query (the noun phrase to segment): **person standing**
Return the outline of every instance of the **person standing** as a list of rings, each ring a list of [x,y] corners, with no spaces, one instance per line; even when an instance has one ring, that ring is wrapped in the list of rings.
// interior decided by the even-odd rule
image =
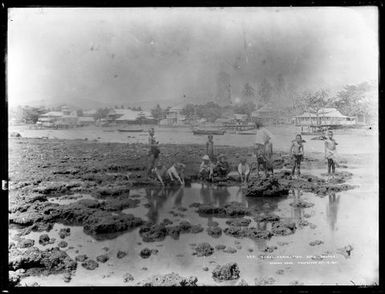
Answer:
[[[333,133],[330,129],[327,133],[327,137],[325,141],[325,159],[327,160],[328,170],[328,176],[332,175],[333,177],[335,173],[336,157],[336,145],[338,145],[338,143],[334,140],[333,135]]]
[[[245,158],[242,158],[241,161],[238,166],[238,175],[239,173],[241,183],[245,183],[245,185],[248,181],[250,173],[250,168]]]
[[[214,152],[214,148],[213,135],[208,135],[208,141],[206,143],[206,153],[209,157],[212,163],[213,162],[214,162],[215,157]]]
[[[257,161],[257,172],[259,176],[260,165],[264,166],[265,172],[267,175],[267,168],[266,161],[272,158],[272,145],[271,141],[272,135],[270,131],[263,127],[262,123],[258,122],[256,122],[256,135],[254,151],[254,157],[256,157]],[[266,157],[266,150],[271,150],[270,154],[267,154],[269,158]]]
[[[293,158],[293,160],[292,175],[294,176],[295,172],[296,168],[299,176],[301,174],[300,169],[300,165],[303,159],[304,153],[304,149],[302,136],[300,134],[296,134],[296,139],[292,141],[292,146],[291,144],[290,152]]]
[[[158,145],[159,143],[160,142],[156,141],[154,134],[154,128],[150,128],[148,132],[149,132],[148,143],[149,147],[148,160],[147,177],[149,177],[152,171],[155,166],[156,162],[159,157],[160,151]]]

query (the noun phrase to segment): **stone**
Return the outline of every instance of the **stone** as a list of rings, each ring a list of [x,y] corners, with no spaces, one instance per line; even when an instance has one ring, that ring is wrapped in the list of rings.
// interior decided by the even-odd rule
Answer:
[[[97,262],[93,260],[89,259],[85,261],[82,264],[83,267],[88,270],[94,270],[99,266]]]
[[[197,277],[193,276],[187,277],[183,277],[173,272],[168,274],[162,275],[154,275],[147,279],[136,284],[138,286],[171,286],[197,286],[197,281],[198,281]]]
[[[88,256],[84,254],[82,255],[77,255],[75,258],[75,260],[79,262],[83,262],[88,259]]]
[[[63,239],[68,236],[70,236],[70,228],[61,228],[59,232],[59,234],[58,232],[60,238]]]
[[[235,248],[231,247],[225,247],[227,248],[223,250],[223,252],[233,254],[237,252],[237,250]]]
[[[214,249],[209,243],[205,242],[203,243],[199,243],[195,248],[195,252],[192,254],[200,257],[205,256],[209,256],[213,254],[214,250]]]
[[[213,270],[212,275],[213,279],[217,281],[235,280],[240,278],[240,271],[238,266],[237,263],[233,262],[232,263],[228,263],[224,265],[217,265],[215,269]]]
[[[68,245],[69,244],[65,241],[61,241],[58,243],[58,247],[63,248],[67,247]]]
[[[96,260],[99,262],[104,263],[108,261],[109,260],[109,256],[105,254],[103,254],[98,256],[97,255]]]
[[[218,226],[214,227],[208,227],[206,230],[209,236],[213,237],[214,238],[219,238],[222,234],[222,229]]]
[[[45,246],[49,244],[50,239],[48,235],[49,234],[43,234],[39,236],[39,244],[42,244],[40,245]]]
[[[119,250],[117,253],[117,258],[122,259],[120,258],[124,258],[127,254],[127,252]]]
[[[215,246],[215,250],[219,250],[217,251],[223,250],[227,247],[226,246],[222,244],[219,244]]]
[[[123,275],[123,282],[126,283],[134,281],[134,277],[131,275],[133,274],[127,273]]]
[[[35,242],[34,240],[30,239],[21,239],[18,244],[18,247],[21,248],[28,248],[34,246]]]
[[[320,240],[313,240],[315,241],[311,241],[309,244],[310,246],[314,246],[323,244],[324,242]]]
[[[230,226],[245,226],[247,227],[251,222],[251,220],[250,219],[242,218],[238,218],[236,219],[227,220],[226,223],[226,224]]]

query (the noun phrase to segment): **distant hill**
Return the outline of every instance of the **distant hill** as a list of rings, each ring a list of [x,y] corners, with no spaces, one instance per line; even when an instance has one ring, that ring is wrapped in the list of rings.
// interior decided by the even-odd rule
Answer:
[[[79,98],[67,98],[69,99],[51,100],[47,100],[45,99],[29,101],[25,103],[22,104],[34,107],[44,107],[48,108],[53,107],[60,105],[66,105],[72,108],[77,109],[94,109],[108,107],[109,103],[105,102],[107,103],[96,101],[91,99]]]
[[[90,99],[84,98],[52,99],[51,100],[45,99],[27,101],[24,103],[19,104],[21,105],[35,107],[42,107],[49,108],[56,107],[60,105],[66,105],[73,109],[95,109],[109,107],[119,106],[124,105],[126,109],[126,107],[140,107],[144,110],[150,110],[158,104],[163,108],[168,106],[172,107],[178,105],[185,105],[189,103],[198,104],[204,104],[215,99],[196,98],[198,97],[190,98],[192,97],[171,98],[173,99],[165,98],[161,99],[161,98],[156,99],[151,97],[152,98],[140,99],[129,99],[117,101],[111,101],[106,100],[102,102]],[[12,107],[19,106],[11,103],[9,105],[12,109]]]

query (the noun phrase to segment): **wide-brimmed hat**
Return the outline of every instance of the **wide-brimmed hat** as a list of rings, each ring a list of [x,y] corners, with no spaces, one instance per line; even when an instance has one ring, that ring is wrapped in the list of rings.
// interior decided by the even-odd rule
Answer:
[[[210,160],[209,156],[207,155],[205,155],[201,158],[204,160]]]
[[[221,155],[220,153],[217,157],[218,159],[226,157],[223,153]]]

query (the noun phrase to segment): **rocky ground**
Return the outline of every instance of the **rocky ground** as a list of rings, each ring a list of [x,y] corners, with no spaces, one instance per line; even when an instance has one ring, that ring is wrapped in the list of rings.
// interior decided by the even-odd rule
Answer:
[[[10,227],[17,229],[18,233],[9,246],[9,259],[10,281],[12,285],[18,285],[20,278],[27,275],[65,273],[67,282],[71,280],[71,276],[79,265],[91,271],[109,259],[104,255],[99,255],[96,261],[80,255],[73,261],[63,249],[68,246],[65,240],[59,240],[56,248],[43,250],[37,248],[32,240],[22,238],[30,232],[41,232],[39,243],[43,245],[55,243],[46,233],[51,230],[54,223],[82,226],[85,233],[92,236],[96,239],[113,238],[127,231],[137,228],[144,243],[164,240],[168,236],[177,240],[181,234],[192,234],[204,231],[203,226],[184,221],[174,224],[170,220],[157,224],[149,223],[139,217],[122,213],[122,209],[138,207],[139,201],[129,194],[130,189],[158,185],[155,180],[146,180],[144,176],[147,162],[147,148],[140,144],[98,143],[79,140],[54,140],[11,138],[9,144],[9,196],[9,217]],[[206,233],[215,238],[223,234],[237,238],[268,239],[275,235],[287,235],[295,233],[298,224],[285,220],[278,215],[260,215],[254,209],[235,202],[218,207],[213,205],[197,203],[191,207],[200,215],[226,218],[228,227],[224,229],[214,225],[207,228]],[[321,196],[354,188],[344,183],[352,175],[347,172],[340,172],[336,178],[329,181],[307,174],[295,179],[287,171],[280,171],[269,177],[252,178],[246,192],[248,197],[275,196],[287,195],[291,190],[298,188]],[[203,145],[160,145],[161,154],[160,159],[166,166],[176,161],[186,164],[186,182],[196,181],[196,175],[205,149]],[[196,277],[182,277],[174,273],[170,273],[163,276],[155,276],[148,280],[136,283],[140,285],[174,285],[189,286],[196,285]],[[234,171],[242,156],[251,157],[251,148],[218,147],[217,151],[225,154]],[[217,267],[212,274],[216,280],[238,279],[240,275],[237,263]],[[199,257],[211,255],[216,250],[226,250],[230,253],[235,248],[215,248],[207,243],[200,243],[195,248],[193,254]],[[91,194],[95,199],[83,199],[64,205],[48,201],[53,197],[69,198],[78,193]],[[291,166],[290,156],[283,153],[276,153],[273,159],[275,170]],[[262,230],[248,226],[250,222],[245,216],[272,223],[271,230]],[[311,158],[307,157],[303,164],[303,168],[325,166],[324,162],[318,157]],[[156,249],[145,248],[141,253],[142,259],[158,253]],[[234,185],[236,181],[235,177],[218,181],[217,185]],[[58,235],[63,239],[70,234],[70,228],[64,228]],[[292,204],[301,207],[312,203],[297,202]],[[126,280],[130,282],[134,279],[127,274]],[[344,253],[350,255],[351,251],[349,247]],[[125,252],[121,252],[119,256],[124,257]]]

